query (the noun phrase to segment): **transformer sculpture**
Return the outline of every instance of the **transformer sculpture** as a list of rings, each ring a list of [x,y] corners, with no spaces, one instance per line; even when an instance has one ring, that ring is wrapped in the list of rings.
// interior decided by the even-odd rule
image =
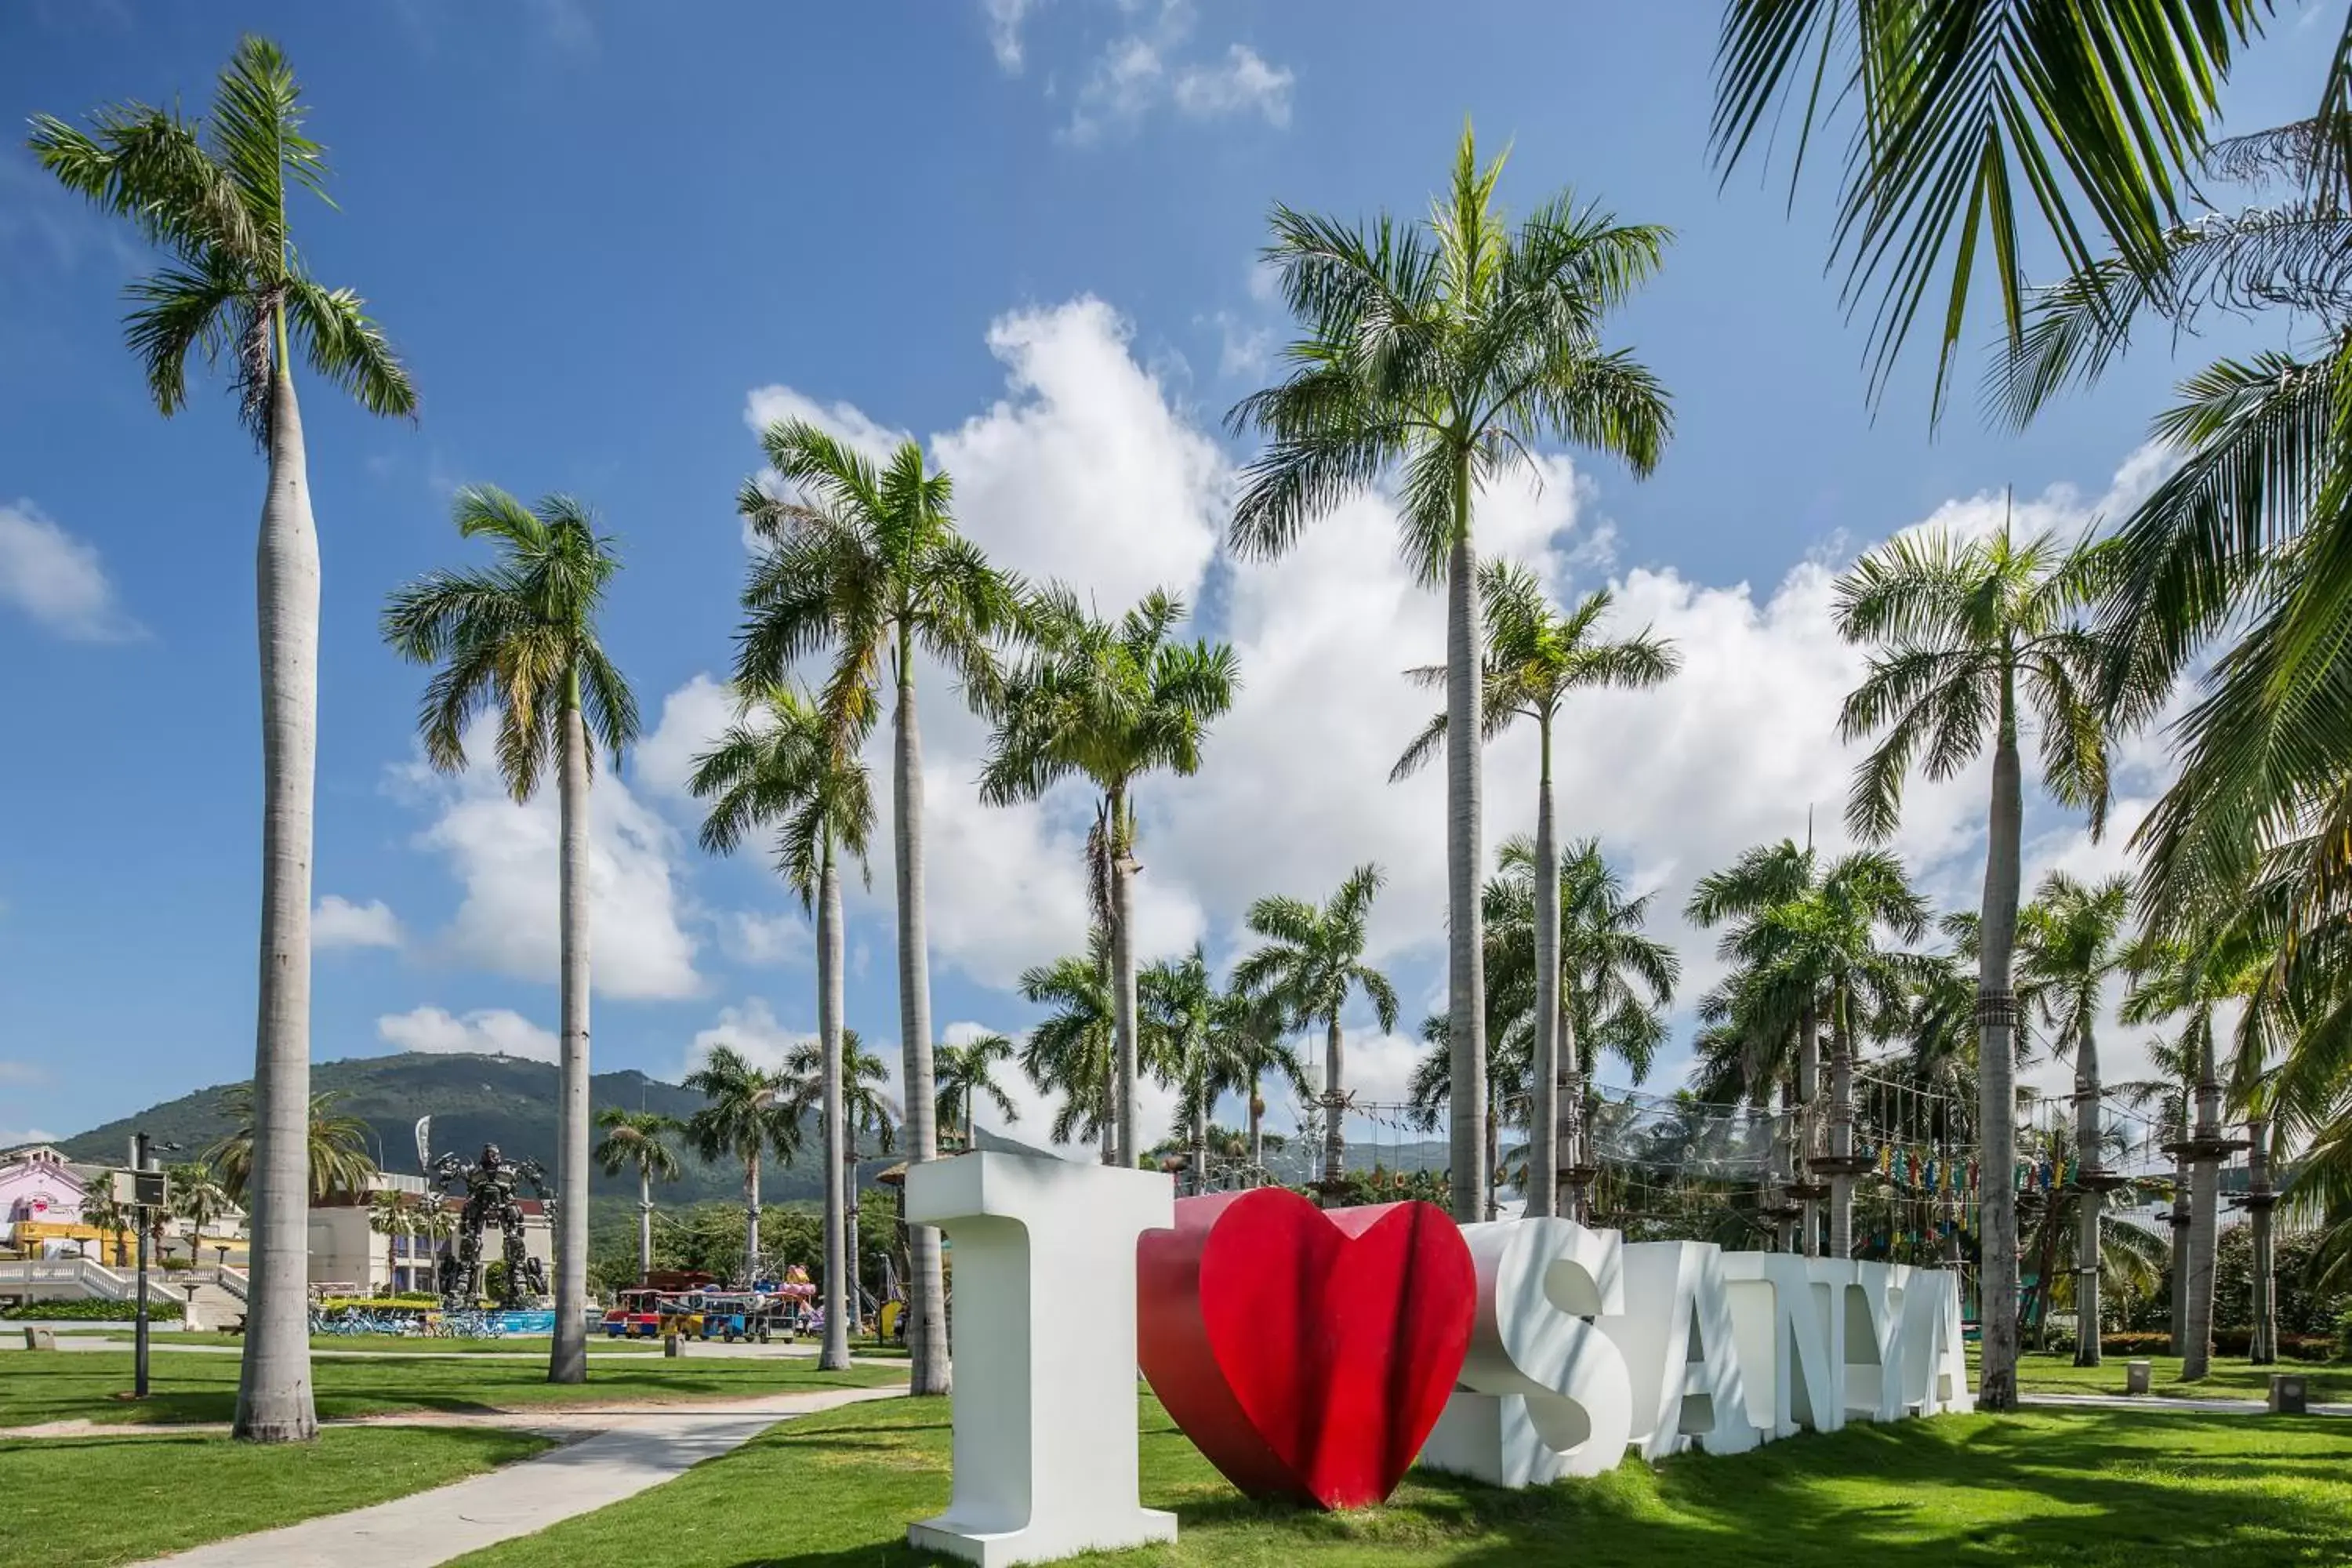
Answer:
[[[501,1231],[505,1277],[499,1305],[509,1311],[522,1307],[526,1296],[545,1297],[548,1286],[542,1260],[529,1256],[525,1243],[523,1215],[518,1201],[518,1184],[528,1183],[534,1196],[545,1195],[543,1168],[535,1161],[507,1162],[495,1144],[487,1144],[478,1161],[469,1166],[455,1154],[444,1154],[434,1162],[429,1176],[439,1188],[452,1195],[461,1183],[465,1195],[455,1251],[440,1259],[438,1291],[450,1310],[471,1309],[479,1298],[484,1274],[483,1246],[485,1227],[495,1223]]]

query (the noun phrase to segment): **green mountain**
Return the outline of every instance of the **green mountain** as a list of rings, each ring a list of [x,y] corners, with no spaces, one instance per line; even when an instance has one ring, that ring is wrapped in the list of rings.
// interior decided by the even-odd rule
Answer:
[[[314,1064],[312,1091],[337,1095],[337,1110],[364,1120],[371,1131],[371,1152],[389,1172],[417,1173],[414,1131],[417,1119],[430,1115],[430,1152],[475,1157],[486,1142],[496,1142],[509,1158],[536,1158],[553,1178],[558,1075],[553,1064],[496,1056],[410,1053]],[[73,1158],[112,1164],[123,1163],[132,1131],[143,1131],[159,1143],[178,1143],[182,1152],[162,1155],[165,1162],[193,1158],[234,1131],[234,1120],[220,1107],[225,1091],[237,1085],[221,1084],[163,1103],[66,1140],[59,1145]],[[699,1096],[633,1069],[591,1076],[592,1114],[610,1106],[661,1112],[683,1121],[704,1104]],[[656,1190],[656,1201],[668,1205],[708,1200],[740,1200],[741,1168],[730,1162],[706,1163],[687,1151],[679,1181]],[[822,1197],[821,1146],[811,1125],[805,1152],[793,1166],[762,1165],[761,1194],[764,1203]],[[606,1177],[592,1167],[592,1194],[636,1199],[635,1176]],[[893,1162],[885,1157],[860,1167],[867,1175]]]

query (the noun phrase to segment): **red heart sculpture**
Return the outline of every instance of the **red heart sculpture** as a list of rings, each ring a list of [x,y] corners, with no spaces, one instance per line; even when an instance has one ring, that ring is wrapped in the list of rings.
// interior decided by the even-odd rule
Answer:
[[[1174,1229],[1147,1232],[1139,1242],[1139,1350],[1144,1374],[1177,1425],[1233,1484],[1253,1497],[1287,1497],[1336,1510],[1383,1501],[1413,1461],[1453,1390],[1471,1337],[1477,1286],[1474,1260],[1455,1225],[1433,1205],[1416,1202],[1324,1211],[1288,1189],[1267,1188],[1177,1202]]]

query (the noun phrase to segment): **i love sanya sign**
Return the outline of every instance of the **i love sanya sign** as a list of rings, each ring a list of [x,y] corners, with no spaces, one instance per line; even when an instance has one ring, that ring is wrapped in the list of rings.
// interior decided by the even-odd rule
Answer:
[[[1631,1450],[1653,1460],[1690,1447],[1731,1455],[1796,1432],[1969,1410],[1956,1276],[1903,1266],[1740,1252],[1693,1242],[1625,1244],[1620,1235],[1549,1218],[1458,1226],[1431,1205],[1410,1203],[1326,1211],[1281,1188],[1176,1201],[1167,1175],[996,1153],[971,1153],[909,1170],[908,1217],[944,1226],[954,1244],[954,1487],[947,1513],[909,1528],[911,1542],[995,1568],[1175,1538],[1174,1517],[1139,1503],[1134,1374],[1138,1366],[1184,1433],[1240,1490],[1337,1509],[1380,1503],[1414,1463],[1516,1488],[1612,1469]]]

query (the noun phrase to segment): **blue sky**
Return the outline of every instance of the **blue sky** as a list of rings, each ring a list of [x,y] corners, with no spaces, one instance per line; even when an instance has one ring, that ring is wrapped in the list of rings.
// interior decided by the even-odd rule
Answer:
[[[1678,234],[1661,279],[1613,327],[1675,393],[1679,433],[1650,481],[1577,453],[1548,457],[1543,490],[1489,497],[1488,543],[1534,561],[1563,594],[1615,583],[1625,619],[1682,640],[1690,668],[1665,694],[1584,704],[1561,765],[1566,830],[1597,834],[1687,954],[1686,1003],[1712,974],[1707,945],[1673,918],[1690,879],[1756,838],[1835,826],[1850,758],[1829,730],[1856,658],[1826,627],[1828,576],[1857,549],[1922,521],[1985,527],[2010,485],[2039,522],[2079,528],[2161,471],[2143,435],[2176,370],[2160,345],[2016,436],[1961,407],[1931,433],[1918,355],[1874,416],[1826,258],[1825,205],[1746,171],[1724,187],[1706,161],[1711,6],[1478,5],[1437,26],[1422,6],[1013,0],[847,6],[397,3],[364,7],[36,4],[0,13],[0,123],[132,97],[203,105],[241,26],[276,37],[302,74],[341,210],[305,205],[295,231],[315,274],[363,293],[420,382],[421,420],[379,423],[310,384],[304,410],[325,563],[315,1056],[425,1048],[551,1049],[554,888],[550,813],[503,806],[488,781],[424,775],[412,738],[420,678],[376,640],[383,596],[423,570],[466,557],[446,516],[457,483],[583,495],[624,542],[605,639],[638,689],[653,733],[600,802],[596,1064],[671,1075],[716,1037],[770,1052],[814,1022],[805,927],[760,857],[703,858],[677,780],[716,721],[745,551],[730,497],[757,462],[752,420],[796,410],[863,438],[911,431],[958,474],[967,529],[1008,564],[1074,579],[1112,606],[1164,582],[1242,652],[1245,697],[1210,742],[1203,775],[1146,796],[1146,940],[1231,956],[1238,910],[1259,892],[1322,896],[1360,860],[1390,869],[1378,940],[1416,1016],[1437,998],[1442,897],[1438,781],[1382,782],[1425,700],[1394,675],[1442,648],[1440,603],[1402,581],[1379,497],[1350,507],[1283,566],[1234,568],[1214,547],[1237,444],[1221,416],[1264,375],[1284,324],[1253,266],[1272,202],[1347,215],[1423,207],[1468,115],[1489,144],[1513,146],[1504,197],[1521,209],[1564,185]],[[121,343],[121,286],[148,262],[132,236],[47,184],[12,132],[0,162],[0,647],[14,748],[0,789],[0,1138],[64,1132],[250,1069],[258,801],[251,552],[263,471],[215,385],[163,421]],[[969,799],[980,731],[930,682],[936,1018],[1017,1031],[1019,968],[1079,947],[1076,797],[992,813]],[[1939,897],[1967,900],[1981,870],[1979,784],[1923,791],[1900,846]],[[850,1022],[884,1047],[897,1040],[887,904],[854,901]],[[2226,100],[2235,126],[2301,112],[2319,62],[2284,41],[2257,49]],[[1531,819],[1532,751],[1515,738],[1489,753],[1490,838]],[[2031,825],[2036,867],[2119,863],[2046,809]],[[1361,1020],[1365,1093],[1396,1099],[1412,1050]],[[2161,779],[2161,742],[2135,748],[2127,802]],[[2197,346],[2217,352],[2270,341],[2248,327]]]

